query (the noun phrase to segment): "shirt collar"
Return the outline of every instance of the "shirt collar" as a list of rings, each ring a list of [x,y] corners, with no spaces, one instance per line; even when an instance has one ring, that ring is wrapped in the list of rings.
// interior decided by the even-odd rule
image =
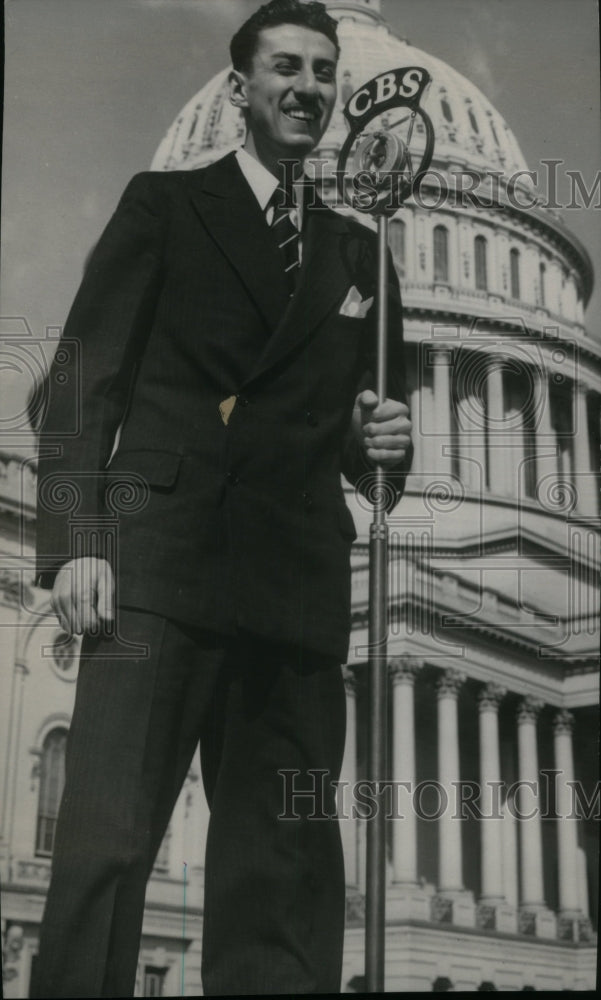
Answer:
[[[263,211],[267,209],[271,199],[279,183],[277,178],[257,159],[245,149],[240,146],[235,154],[242,172]],[[300,215],[303,209],[303,194],[307,176],[303,173],[302,178],[293,184],[294,197],[299,213],[299,229],[300,227]]]
[[[278,181],[263,164],[243,148],[239,148],[236,152],[238,163],[262,210],[265,211],[271,198],[278,185]]]

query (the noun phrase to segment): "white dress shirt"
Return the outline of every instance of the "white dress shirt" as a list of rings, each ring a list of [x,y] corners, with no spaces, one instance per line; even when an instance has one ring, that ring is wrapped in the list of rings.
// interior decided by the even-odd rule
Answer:
[[[278,179],[257,159],[243,148],[238,148],[235,154],[242,172],[257,200],[265,216],[267,224],[271,226],[274,210],[274,205],[270,203],[273,195],[279,184]],[[290,218],[295,227],[302,233],[303,180],[294,184],[293,188],[296,205],[289,212]],[[299,258],[302,262],[302,238],[299,238]]]

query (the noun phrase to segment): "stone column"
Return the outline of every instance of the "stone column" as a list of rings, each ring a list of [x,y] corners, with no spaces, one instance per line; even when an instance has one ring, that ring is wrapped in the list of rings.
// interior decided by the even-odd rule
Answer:
[[[549,506],[548,497],[553,495],[553,483],[557,480],[558,466],[556,437],[553,428],[551,416],[551,403],[549,389],[548,372],[538,366],[534,371],[535,412],[537,418],[535,435],[536,447],[536,462],[537,496],[544,506]]]
[[[499,230],[494,225],[491,238],[487,240],[488,258],[489,271],[488,274],[488,288],[489,294],[498,295],[502,292],[502,279],[500,269],[498,250],[498,246]]]
[[[455,250],[458,239],[458,226],[457,215],[447,216],[444,223],[448,230],[448,272],[450,285],[455,289],[458,287],[460,275],[460,266],[459,257]]]
[[[459,287],[466,289],[474,289],[474,283],[473,251],[472,244],[472,229],[470,224],[463,222],[458,225],[458,244],[460,263],[460,280]]]
[[[416,222],[415,235],[417,258],[416,280],[423,282],[433,282],[432,249],[432,240],[431,227],[426,228],[426,221],[423,213],[414,216]]]
[[[506,495],[508,491],[508,474],[507,465],[508,445],[504,428],[505,409],[503,367],[503,358],[499,356],[490,358],[487,380],[487,390],[490,469],[489,473],[490,491],[496,495]]]
[[[589,918],[590,914],[589,907],[588,889],[587,862],[586,854],[583,848],[578,847],[578,876],[579,906],[585,918]]]
[[[20,748],[19,741],[22,730],[26,688],[29,671],[24,659],[23,652],[18,649],[15,652],[15,659],[10,693],[6,699],[10,704],[11,724],[8,728],[6,746],[6,761],[5,774],[12,776],[5,789],[5,802],[0,804],[1,809],[3,805],[1,818],[2,822],[1,832],[6,843],[17,845],[20,841],[19,832],[19,810],[17,806],[17,779],[20,763]],[[27,629],[20,629],[22,643],[27,633]]]
[[[444,348],[440,347],[432,351],[433,357],[433,392],[434,418],[433,422],[435,465],[435,471],[445,474],[451,474],[452,460],[450,453],[451,439],[451,385],[450,381],[452,357],[452,349],[448,347]]]
[[[468,402],[469,408],[469,425],[467,434],[469,442],[469,448],[471,472],[470,472],[472,487],[481,499],[484,495],[486,490],[487,474],[486,465],[487,461],[486,446],[486,425],[485,403],[475,385],[470,394]]]
[[[515,815],[514,802],[513,798],[503,804],[503,876],[504,894],[508,904],[517,911],[519,896],[517,821]]]
[[[459,453],[459,475],[462,483],[469,491],[475,488],[475,468],[471,460],[473,436],[471,404],[469,396],[465,395],[465,384],[458,393],[457,402],[457,449]]]
[[[476,351],[464,347],[458,354],[456,368],[457,376],[457,393],[456,408],[460,479],[465,486],[479,495],[486,479],[485,460],[485,419],[484,402],[481,396],[480,381],[474,371],[482,363]]]
[[[556,797],[558,852],[559,912],[558,936],[562,939],[577,942],[581,940],[590,941],[593,936],[588,913],[582,906],[582,858],[578,845],[577,818],[567,818],[573,813],[571,784],[574,780],[574,768],[572,738],[574,719],[572,713],[562,710],[557,713],[554,719],[554,735],[555,765],[558,772],[556,779]]]
[[[556,779],[556,810],[560,818],[557,821],[558,853],[559,907],[561,914],[573,915],[579,913],[578,870],[578,849],[577,820],[564,818],[572,813],[572,795],[568,782],[574,782],[574,770],[572,744],[573,715],[567,711],[560,711],[555,715],[553,728],[554,736],[555,766],[558,772]]]
[[[444,796],[446,795],[447,803],[439,822],[439,836],[438,849],[439,863],[438,888],[440,893],[463,891],[461,827],[461,821],[453,818],[455,811],[456,789],[452,783],[460,779],[458,720],[457,713],[457,702],[459,690],[465,679],[465,674],[455,670],[445,670],[437,682],[438,740],[438,779]]]
[[[504,899],[502,856],[503,852],[502,821],[500,813],[500,793],[501,777],[498,724],[498,707],[507,690],[496,684],[488,683],[478,694],[479,716],[479,744],[480,760],[481,810],[486,818],[481,821],[481,901],[492,905]]]
[[[521,699],[518,710],[517,721],[519,784],[516,800],[519,819],[521,874],[521,900],[520,929],[525,933],[548,937],[556,935],[554,917],[551,924],[541,918],[546,914],[552,917],[545,907],[542,845],[540,783],[537,743],[537,717],[543,706],[543,702],[531,697]]]
[[[529,243],[523,248],[522,257],[522,273],[520,277],[521,293],[522,300],[532,305],[536,305],[537,297],[537,284],[538,280],[537,265],[537,254],[536,249],[533,244]]]
[[[412,212],[403,213],[403,220],[405,223],[405,234],[406,238],[405,247],[405,281],[412,282],[418,280],[416,273],[416,243],[415,218]]]
[[[410,792],[401,788],[396,799],[404,819],[394,820],[393,833],[393,870],[395,883],[414,885],[418,884],[417,847],[417,829],[416,818],[411,802],[411,796],[416,782],[415,760],[414,683],[423,662],[411,656],[402,656],[392,660],[389,667],[393,686],[392,769],[393,782],[407,782]]]
[[[538,754],[537,745],[537,717],[543,706],[543,702],[527,697],[520,702],[517,719],[519,770],[520,785],[517,797],[517,807],[519,811],[521,870],[521,903],[523,907],[544,907],[543,867],[540,811]]]
[[[390,888],[387,905],[388,918],[429,920],[429,900],[418,883],[417,820],[413,803],[413,793],[416,783],[415,716],[414,695],[415,681],[424,662],[414,656],[404,655],[391,660],[389,667],[392,683],[392,766],[394,814],[392,834],[393,883]]]
[[[577,318],[577,302],[576,277],[574,272],[570,271],[566,281],[563,293],[563,305],[562,314],[569,320],[575,321]]]
[[[579,512],[584,515],[595,516],[597,512],[597,497],[595,477],[591,469],[591,463],[587,400],[587,390],[583,385],[573,384],[574,462],[574,469],[575,473],[574,482],[577,492],[577,504]]]
[[[438,746],[438,780],[441,791],[441,815],[438,821],[438,895],[433,905],[434,919],[459,924],[473,926],[475,919],[475,907],[469,893],[465,892],[463,885],[462,852],[462,822],[458,815],[456,807],[458,799],[456,784],[460,779],[459,739],[457,703],[459,691],[466,678],[465,673],[452,669],[446,669],[437,680]]]
[[[354,790],[357,778],[356,753],[356,673],[345,665],[343,672],[346,696],[346,737],[338,799],[338,808],[345,865],[346,884],[355,888],[358,884],[357,827],[357,820],[353,814]]]
[[[507,462],[508,483],[507,488],[510,497],[521,497],[522,486],[521,475],[522,464],[525,456],[523,422],[524,418],[523,407],[523,401],[517,401],[509,395],[505,413],[506,426]]]
[[[500,292],[506,299],[511,297],[510,293],[509,242],[507,236],[502,230],[497,235],[495,240],[498,252],[498,287]]]
[[[479,714],[480,794],[480,808],[484,816],[480,823],[481,843],[481,892],[477,916],[479,926],[511,933],[517,932],[517,916],[515,908],[508,905],[505,896],[504,873],[504,857],[505,851],[504,830],[508,823],[508,817],[503,815],[501,807],[501,773],[498,722],[498,707],[506,692],[505,688],[493,683],[487,683],[478,694]]]

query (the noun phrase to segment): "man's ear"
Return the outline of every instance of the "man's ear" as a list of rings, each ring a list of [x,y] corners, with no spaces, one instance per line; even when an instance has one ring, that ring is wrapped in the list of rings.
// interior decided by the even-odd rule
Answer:
[[[244,109],[248,107],[248,103],[246,95],[246,77],[242,72],[232,69],[228,77],[230,102],[234,106],[240,109]]]

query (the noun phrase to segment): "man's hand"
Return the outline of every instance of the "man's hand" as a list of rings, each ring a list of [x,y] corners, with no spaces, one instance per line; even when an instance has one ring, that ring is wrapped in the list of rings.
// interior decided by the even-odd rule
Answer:
[[[61,568],[56,577],[51,597],[51,605],[64,631],[71,635],[98,630],[102,622],[111,622],[114,616],[114,578],[112,568],[106,560],[94,557],[82,557],[70,561]]]
[[[411,422],[409,418],[409,410],[406,404],[388,398],[379,406],[376,394],[371,390],[365,390],[357,396],[353,414],[353,429],[368,458],[375,464],[379,464],[386,469],[392,469],[404,459],[411,442]]]

